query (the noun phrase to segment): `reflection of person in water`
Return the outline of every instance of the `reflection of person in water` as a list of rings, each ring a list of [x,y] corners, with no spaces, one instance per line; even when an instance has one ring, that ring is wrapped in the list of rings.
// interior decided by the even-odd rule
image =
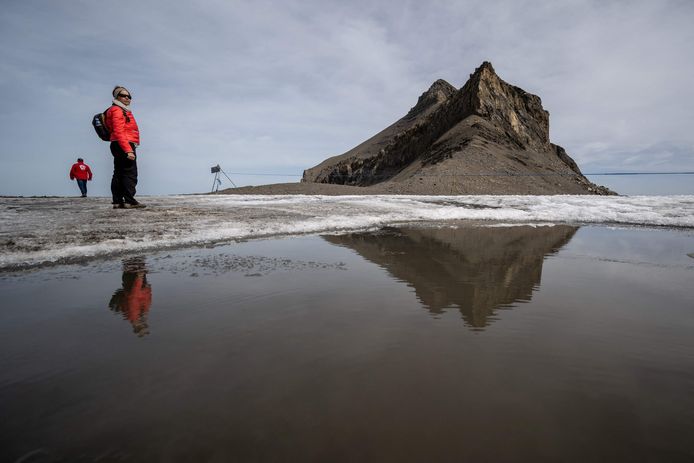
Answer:
[[[151,286],[148,284],[146,275],[147,273],[144,258],[140,257],[123,260],[122,287],[115,291],[109,303],[109,308],[114,311],[122,314],[124,319],[126,319],[132,324],[134,333],[141,337],[149,333],[147,322],[147,314],[151,305],[152,299],[152,295]]]

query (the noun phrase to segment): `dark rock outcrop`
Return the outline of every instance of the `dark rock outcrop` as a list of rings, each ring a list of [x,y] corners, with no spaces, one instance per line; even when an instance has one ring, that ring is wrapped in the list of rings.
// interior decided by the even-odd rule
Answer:
[[[583,176],[577,165],[562,147],[551,143],[549,137],[549,113],[543,109],[540,98],[505,82],[498,77],[490,63],[484,62],[459,91],[443,80],[438,80],[420,96],[416,104],[402,119],[344,154],[330,158],[315,167],[305,170],[302,181],[368,187],[375,193],[448,194],[615,194],[606,188],[595,185]]]

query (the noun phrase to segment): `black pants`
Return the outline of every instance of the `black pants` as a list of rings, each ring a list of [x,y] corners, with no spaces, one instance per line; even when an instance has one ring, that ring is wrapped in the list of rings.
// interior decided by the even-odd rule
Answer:
[[[117,142],[111,142],[110,148],[114,161],[114,170],[111,185],[113,204],[119,204],[123,203],[134,204],[138,204],[135,198],[138,172],[136,160],[130,160]],[[133,153],[136,153],[135,145],[130,143]]]
[[[83,180],[77,179],[76,181],[79,188],[83,197],[87,195],[87,180]]]

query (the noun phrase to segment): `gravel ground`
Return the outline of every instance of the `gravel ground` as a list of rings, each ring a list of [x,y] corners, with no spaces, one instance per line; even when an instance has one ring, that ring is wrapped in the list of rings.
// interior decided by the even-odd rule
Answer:
[[[328,196],[343,195],[428,195],[432,196],[447,195],[556,195],[561,194],[590,195],[594,192],[586,190],[586,186],[578,183],[572,179],[559,176],[546,178],[530,176],[513,177],[511,182],[508,178],[492,176],[470,176],[454,179],[450,176],[427,175],[400,181],[385,182],[365,187],[346,185],[306,182],[302,183],[283,183],[241,187],[222,190],[218,194],[292,195],[324,195]],[[602,188],[595,186],[595,192]]]

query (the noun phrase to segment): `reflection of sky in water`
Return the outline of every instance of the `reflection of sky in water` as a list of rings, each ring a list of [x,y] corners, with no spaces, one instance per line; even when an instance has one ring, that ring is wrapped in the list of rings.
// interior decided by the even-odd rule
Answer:
[[[55,460],[160,461],[250,461],[387,461],[567,461],[603,461],[691,461],[694,436],[694,299],[689,288],[693,271],[685,253],[694,251],[692,232],[633,228],[512,227],[508,230],[393,230],[371,236],[304,237],[248,242],[210,248],[164,252],[146,256],[146,277],[152,296],[147,318],[149,334],[140,338],[108,308],[115,290],[127,288],[132,271],[138,274],[137,262],[110,261],[44,269],[0,279],[0,405],[0,447],[12,462],[39,448]],[[418,297],[432,285],[451,302],[487,302],[514,309],[493,312],[482,330],[473,330],[457,306],[433,317]],[[480,292],[471,299],[457,299],[460,282]]]
[[[608,227],[584,227],[579,230],[565,251],[565,255],[585,258],[611,260],[639,265],[660,266],[668,266],[690,268],[694,267],[694,260],[686,255],[694,251],[694,230],[684,230],[676,232],[634,227],[630,227],[616,229]],[[662,238],[667,235],[667,239]]]

